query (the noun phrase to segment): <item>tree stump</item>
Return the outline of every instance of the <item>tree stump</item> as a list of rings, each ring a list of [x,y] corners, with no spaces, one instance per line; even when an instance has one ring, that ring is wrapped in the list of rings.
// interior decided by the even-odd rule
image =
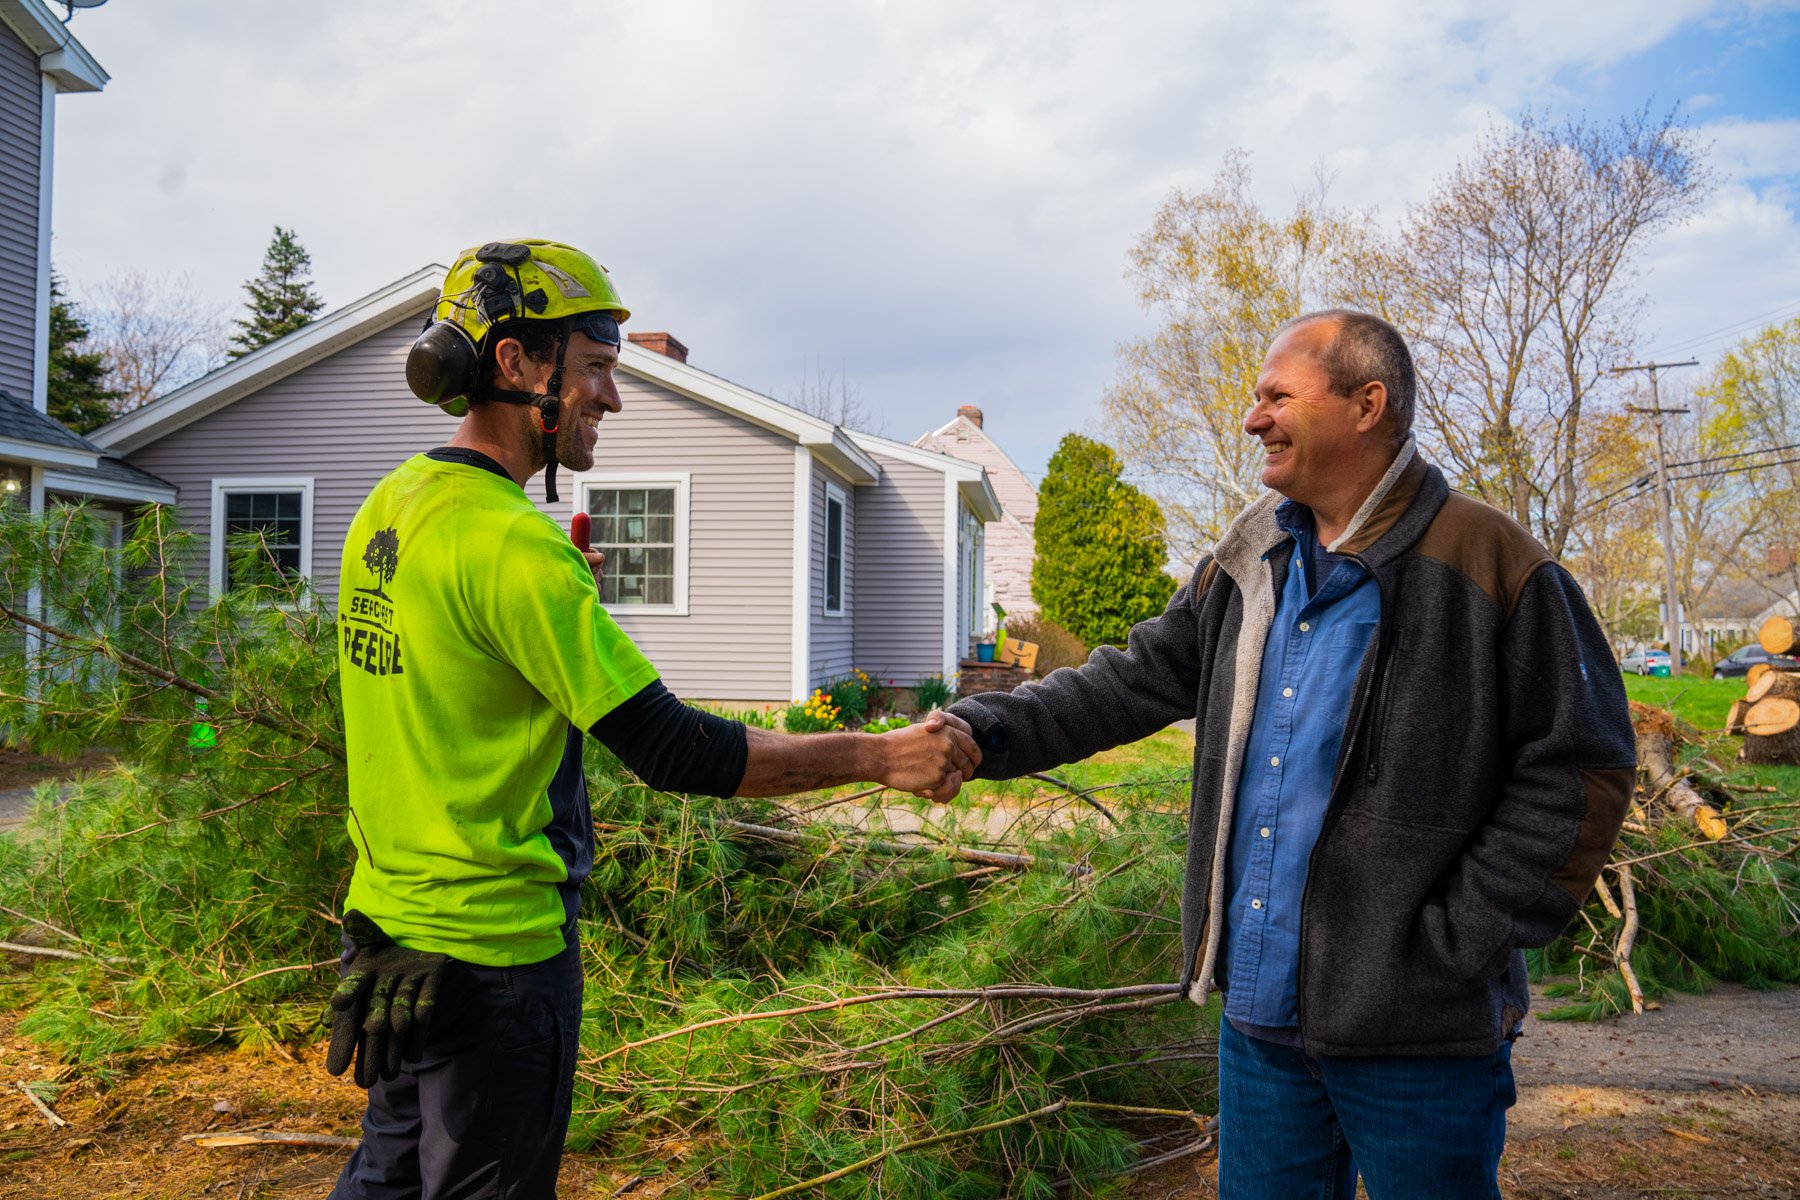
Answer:
[[[1675,767],[1676,730],[1673,715],[1665,709],[1630,701],[1629,706],[1636,739],[1638,764],[1642,781],[1640,786],[1647,803],[1660,802],[1680,818],[1693,824],[1707,839],[1716,840],[1726,835],[1727,825],[1717,810],[1707,803]]]
[[[1761,676],[1751,687],[1745,698],[1751,703],[1742,716],[1745,734],[1741,760],[1748,763],[1800,764],[1800,677],[1781,671],[1770,671]]]

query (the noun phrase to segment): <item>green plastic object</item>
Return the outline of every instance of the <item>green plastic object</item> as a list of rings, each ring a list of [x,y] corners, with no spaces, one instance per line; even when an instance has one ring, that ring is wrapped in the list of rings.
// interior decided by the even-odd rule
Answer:
[[[1653,677],[1669,677],[1671,674],[1671,666],[1667,664],[1660,664],[1651,666],[1649,674]]]
[[[206,719],[208,712],[208,700],[199,697],[196,701],[197,720],[191,725],[187,743],[189,750],[195,753],[204,753],[216,749],[216,730]]]

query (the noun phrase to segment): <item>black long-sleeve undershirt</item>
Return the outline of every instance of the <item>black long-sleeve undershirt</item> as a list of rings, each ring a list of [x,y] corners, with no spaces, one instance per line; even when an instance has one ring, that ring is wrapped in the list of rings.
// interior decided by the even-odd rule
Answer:
[[[652,682],[596,722],[588,731],[651,788],[721,797],[733,797],[743,782],[748,756],[746,728],[740,723],[686,706],[658,680]]]

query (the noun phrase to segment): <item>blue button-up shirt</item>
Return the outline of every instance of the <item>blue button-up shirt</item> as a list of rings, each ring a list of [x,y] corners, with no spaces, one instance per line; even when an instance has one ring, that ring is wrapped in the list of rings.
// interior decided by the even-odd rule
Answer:
[[[1310,511],[1290,501],[1277,508],[1277,520],[1296,542],[1263,655],[1255,710],[1235,803],[1229,841],[1220,978],[1225,991],[1225,1016],[1246,1030],[1286,1040],[1279,1031],[1297,1031],[1301,910],[1309,859],[1326,815],[1335,764],[1352,701],[1355,680],[1379,619],[1379,591],[1374,578],[1353,560],[1320,554]],[[1308,579],[1315,560],[1324,579]]]

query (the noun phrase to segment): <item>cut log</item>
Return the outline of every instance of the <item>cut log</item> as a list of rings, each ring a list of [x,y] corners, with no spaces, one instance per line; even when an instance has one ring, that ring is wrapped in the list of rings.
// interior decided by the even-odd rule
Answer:
[[[1746,689],[1753,689],[1761,678],[1771,671],[1771,666],[1766,663],[1757,663],[1748,668],[1745,677]]]
[[[1758,641],[1771,654],[1791,654],[1800,638],[1796,637],[1795,623],[1787,617],[1773,616],[1760,627]]]
[[[1740,735],[1744,733],[1744,727],[1743,718],[1745,713],[1751,706],[1751,702],[1746,699],[1740,699],[1732,702],[1727,717],[1725,728],[1727,733]]]
[[[1675,768],[1676,727],[1673,715],[1666,710],[1637,702],[1629,702],[1636,739],[1638,764],[1641,775],[1640,787],[1649,803],[1663,803],[1681,819],[1693,823],[1708,839],[1717,840],[1725,835],[1726,825],[1720,816]]]
[[[1761,682],[1773,682],[1764,695],[1753,703],[1744,715],[1744,745],[1741,756],[1743,761],[1753,763],[1776,763],[1800,765],[1800,682],[1785,673],[1773,672]]]
[[[1747,688],[1745,699],[1753,704],[1769,696],[1800,699],[1800,675],[1779,669],[1771,669],[1762,673]]]

